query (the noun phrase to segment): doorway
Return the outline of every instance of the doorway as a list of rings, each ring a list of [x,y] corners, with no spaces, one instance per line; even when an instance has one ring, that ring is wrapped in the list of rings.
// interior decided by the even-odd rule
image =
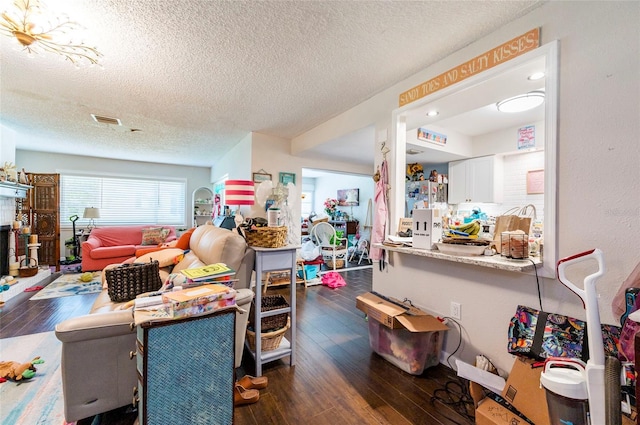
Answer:
[[[302,168],[301,199],[301,216],[303,223],[303,242],[305,237],[310,238],[309,234],[313,225],[313,220],[322,220],[329,221],[342,235],[346,240],[347,246],[347,252],[343,262],[338,262],[338,266],[344,264],[344,267],[336,268],[337,271],[353,270],[357,268],[367,268],[371,266],[367,255],[373,221],[373,202],[375,185],[371,175],[307,168]],[[334,207],[335,214],[330,215],[326,210],[325,204],[327,200],[341,201]],[[333,270],[325,265],[321,267],[323,271]],[[363,250],[367,252],[361,255]]]

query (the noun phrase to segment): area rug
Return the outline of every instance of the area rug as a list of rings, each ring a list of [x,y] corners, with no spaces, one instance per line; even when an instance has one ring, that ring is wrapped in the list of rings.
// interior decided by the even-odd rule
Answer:
[[[45,362],[37,366],[36,375],[31,379],[19,382],[9,381],[0,384],[0,424],[26,425],[41,424],[64,425],[63,400],[60,363],[61,357],[61,343],[55,336],[53,331],[10,338],[0,339],[0,360],[7,361],[27,362],[38,356]]]
[[[78,295],[92,294],[93,293],[101,292],[102,288],[101,276],[99,272],[93,274],[93,279],[89,282],[82,282],[79,279],[82,274],[64,274],[35,294],[30,300],[37,300]]]

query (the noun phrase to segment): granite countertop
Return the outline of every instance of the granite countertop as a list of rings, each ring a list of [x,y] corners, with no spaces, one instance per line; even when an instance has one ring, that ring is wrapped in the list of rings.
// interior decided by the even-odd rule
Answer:
[[[430,258],[491,268],[516,272],[525,272],[534,271],[534,267],[538,268],[542,266],[542,262],[540,257],[532,257],[522,260],[509,259],[498,254],[491,256],[462,256],[445,254],[437,250],[433,250],[421,249],[404,246],[390,246],[376,243],[371,246],[392,252],[420,256]]]

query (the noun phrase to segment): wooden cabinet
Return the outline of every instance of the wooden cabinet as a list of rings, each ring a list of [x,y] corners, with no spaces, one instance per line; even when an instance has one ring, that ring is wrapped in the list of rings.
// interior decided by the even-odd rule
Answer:
[[[222,311],[202,316],[195,316],[182,319],[143,323],[137,327],[137,349],[136,356],[138,379],[138,387],[136,393],[139,423],[144,425],[189,424],[233,424],[233,401],[235,350],[235,308]]]
[[[31,234],[38,234],[38,241],[41,245],[38,252],[39,264],[44,265],[55,266],[59,271],[60,247],[60,222],[59,215],[60,193],[60,174],[42,174],[28,173],[28,178],[32,187],[28,192],[28,196],[24,200],[18,199],[16,219],[31,226]]]
[[[448,203],[457,204],[467,202],[475,202],[498,203],[502,202],[503,188],[504,181],[502,158],[498,156],[493,155],[452,162],[449,163]]]

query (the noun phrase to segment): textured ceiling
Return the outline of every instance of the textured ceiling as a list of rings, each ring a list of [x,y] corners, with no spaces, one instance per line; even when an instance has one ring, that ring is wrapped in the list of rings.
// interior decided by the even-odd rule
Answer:
[[[347,110],[396,83],[412,75],[540,5],[541,1],[330,1],[80,0],[49,0],[44,2],[51,9],[63,11],[86,27],[85,39],[103,52],[102,67],[76,67],[52,55],[29,57],[8,37],[0,36],[0,119],[3,125],[29,137],[17,137],[17,148],[22,149],[211,167],[220,156],[252,131],[290,139]],[[92,113],[121,119],[123,126],[118,128],[93,122]],[[14,0],[0,0],[0,11],[9,8]]]

